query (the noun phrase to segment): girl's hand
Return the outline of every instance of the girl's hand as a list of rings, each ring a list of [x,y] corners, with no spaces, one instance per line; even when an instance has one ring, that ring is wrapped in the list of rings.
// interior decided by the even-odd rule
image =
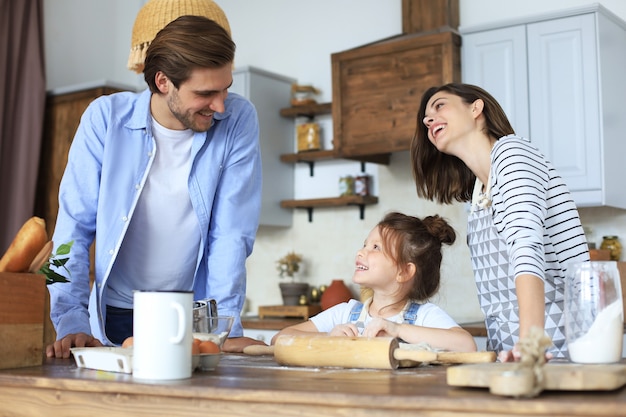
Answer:
[[[341,324],[336,326],[329,332],[329,336],[349,336],[351,337],[355,336],[359,336],[359,332],[356,326],[350,322],[346,324]]]
[[[362,335],[366,337],[399,337],[400,325],[398,324],[382,318],[374,318],[365,328]]]

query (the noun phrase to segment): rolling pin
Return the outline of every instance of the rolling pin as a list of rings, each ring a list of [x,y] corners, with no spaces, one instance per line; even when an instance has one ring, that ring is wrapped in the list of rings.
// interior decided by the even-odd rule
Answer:
[[[454,363],[475,363],[494,362],[496,358],[495,352],[438,352],[432,351],[403,349],[399,348],[399,341],[395,338],[378,337],[374,338],[356,337],[293,335],[283,335],[278,337],[273,348],[275,361],[282,365],[303,366],[356,368],[391,369],[397,369],[401,361],[421,362]],[[253,354],[271,354],[272,346],[254,346],[254,349],[244,349],[244,353]]]

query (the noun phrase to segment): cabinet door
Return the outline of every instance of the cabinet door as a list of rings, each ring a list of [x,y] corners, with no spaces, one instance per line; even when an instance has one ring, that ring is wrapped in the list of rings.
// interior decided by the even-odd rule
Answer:
[[[593,13],[535,23],[527,25],[528,67],[530,113],[531,129],[530,138],[542,151],[553,164],[558,172],[565,180],[571,191],[584,193],[602,188],[601,176],[602,168],[599,110],[600,110],[598,83],[595,19]]]
[[[292,199],[294,195],[294,165],[280,162],[280,155],[294,152],[294,137],[295,129],[293,119],[280,117],[280,109],[289,105],[291,94],[291,85],[296,80],[250,67],[235,69],[233,76],[233,83],[229,91],[239,94],[249,99],[254,105],[257,111],[259,122],[259,136],[262,159],[263,190],[260,221],[260,225],[271,226],[291,226],[293,214],[292,210],[281,208],[280,201]]]
[[[483,88],[496,98],[506,113],[513,128],[518,135],[529,137],[528,95],[526,49],[526,33],[525,24],[506,28],[491,30],[464,35],[462,52],[463,62],[463,81]]]

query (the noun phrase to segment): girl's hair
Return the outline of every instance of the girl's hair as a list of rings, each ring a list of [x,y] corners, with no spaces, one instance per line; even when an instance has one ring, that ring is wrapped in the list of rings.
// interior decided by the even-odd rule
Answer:
[[[158,71],[162,71],[171,81],[176,88],[190,77],[192,70],[199,68],[221,68],[234,62],[235,45],[227,31],[214,21],[202,16],[181,16],[168,24],[158,32],[156,36],[147,49],[144,68],[144,78],[152,93],[160,93],[155,83],[155,76]]]
[[[436,294],[440,285],[440,269],[442,257],[441,249],[443,244],[452,245],[457,237],[453,228],[442,218],[437,215],[424,217],[424,220],[397,212],[393,212],[386,215],[378,224],[380,234],[387,254],[400,269],[409,263],[413,263],[416,267],[412,288],[407,295],[408,298],[420,301],[424,301]]]
[[[428,140],[428,130],[423,122],[428,102],[436,93],[444,91],[459,97],[468,105],[481,98],[484,102],[483,113],[485,121],[485,134],[498,140],[502,137],[515,133],[504,111],[495,98],[483,89],[474,85],[455,83],[451,83],[437,87],[432,87],[423,94],[417,116],[417,126],[411,145],[412,169],[418,196],[446,204],[451,204],[454,200],[462,202],[470,201],[475,181],[475,176],[465,163],[455,156],[442,153]]]

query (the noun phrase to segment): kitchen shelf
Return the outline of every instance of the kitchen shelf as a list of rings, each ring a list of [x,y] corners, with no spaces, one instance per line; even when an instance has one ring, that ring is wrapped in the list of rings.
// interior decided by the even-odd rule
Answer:
[[[360,196],[352,195],[350,196],[345,196],[329,198],[294,200],[285,200],[281,201],[281,207],[286,208],[298,208],[307,209],[309,217],[309,222],[312,222],[312,214],[314,208],[325,207],[358,206],[360,210],[360,220],[364,219],[364,212],[365,206],[379,203],[378,202],[378,197],[374,196]]]
[[[284,117],[307,117],[311,119],[318,115],[328,114],[332,113],[332,103],[318,103],[295,106],[284,108],[280,110],[280,115]]]
[[[334,150],[314,150],[288,154],[281,154],[280,161],[287,163],[305,163],[309,164],[310,172],[310,176],[314,176],[314,165],[316,161],[330,160],[335,159],[344,159],[357,161],[361,162],[361,171],[365,173],[365,163],[369,162],[378,164],[389,165],[390,161],[391,153],[377,154],[358,156],[352,156],[348,157],[340,155]],[[372,196],[344,196],[342,197],[299,200],[285,200],[281,201],[281,207],[286,208],[302,208],[308,211],[309,222],[312,222],[313,209],[320,207],[335,207],[355,205],[359,207],[360,213],[360,219],[364,219],[364,209],[366,205],[378,204],[378,197]],[[332,114],[332,103],[316,103],[304,105],[288,107],[280,110],[280,115],[284,117],[307,117],[312,120],[316,115]]]
[[[391,153],[373,154],[358,156],[346,156],[340,155],[334,150],[321,150],[319,151],[304,151],[292,154],[285,154],[280,156],[281,161],[289,163],[293,163],[304,162],[309,164],[310,170],[310,176],[314,176],[314,163],[319,160],[342,159],[352,160],[361,162],[361,171],[365,173],[365,164],[367,162],[384,165],[389,165],[390,161]],[[328,114],[332,113],[332,103],[316,103],[304,105],[288,107],[280,110],[280,115],[284,117],[307,117],[312,120],[316,115]]]
[[[361,172],[365,172],[365,163],[368,162],[384,165],[389,165],[391,154],[384,154],[370,155],[359,157],[343,157],[337,156],[334,150],[323,150],[319,151],[306,151],[290,154],[284,154],[280,156],[280,161],[288,163],[297,163],[304,162],[309,164],[310,172],[310,176],[314,176],[314,163],[317,161],[337,159],[342,159],[353,160],[361,162]]]
[[[297,162],[312,162],[320,160],[326,160],[335,159],[336,157],[334,150],[321,150],[317,151],[304,151],[297,153],[288,154],[284,154],[280,156],[280,160],[284,162],[294,163]]]

